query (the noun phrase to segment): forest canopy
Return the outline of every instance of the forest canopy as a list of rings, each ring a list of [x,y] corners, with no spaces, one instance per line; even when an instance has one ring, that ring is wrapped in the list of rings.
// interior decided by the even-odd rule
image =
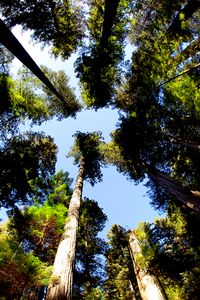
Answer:
[[[144,300],[180,300],[199,299],[200,275],[200,237],[198,232],[200,216],[200,63],[199,57],[200,43],[200,0],[144,0],[100,0],[70,1],[52,0],[8,1],[2,0],[0,4],[1,21],[0,55],[0,207],[7,211],[9,217],[0,224],[0,299],[71,300],[81,299]],[[145,220],[135,228],[124,229],[122,224],[113,224],[105,241],[100,235],[108,218],[97,201],[83,196],[85,180],[94,185],[103,180],[103,167],[111,165],[135,184],[145,183],[153,209],[165,214],[150,223]],[[81,132],[81,127],[74,135],[74,142],[68,155],[73,158],[78,169],[74,187],[68,171],[57,170],[56,163],[59,150],[53,137],[41,130],[46,122],[61,122],[63,139],[68,139],[68,131],[63,122],[66,118],[75,117],[82,111],[88,110],[88,119],[91,111],[104,108],[115,110],[118,114],[118,121],[110,135],[106,141],[100,131]],[[81,99],[77,99],[74,90],[70,87],[68,70],[53,71],[49,66],[39,66],[10,31],[19,24],[24,32],[30,31],[32,43],[39,43],[43,48],[48,47],[56,60],[60,56],[64,61],[75,55],[74,69],[80,85]],[[11,71],[15,56],[25,65],[13,75]],[[127,61],[127,44],[132,49],[131,58]],[[114,198],[112,192],[108,188],[107,193]],[[134,199],[136,205],[141,205],[138,199]],[[115,215],[115,206],[111,211]]]

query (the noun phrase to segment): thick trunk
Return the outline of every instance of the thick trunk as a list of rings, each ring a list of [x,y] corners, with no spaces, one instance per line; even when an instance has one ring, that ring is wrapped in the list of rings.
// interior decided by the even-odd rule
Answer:
[[[70,300],[72,297],[73,271],[73,267],[74,263],[76,242],[79,215],[79,211],[81,200],[83,184],[84,176],[84,164],[82,160],[77,178],[77,179],[68,210],[68,214],[65,225],[64,230],[56,255],[55,259],[53,272],[52,277],[52,281],[48,288],[46,299],[49,300]]]
[[[182,28],[181,15],[184,15],[184,21],[185,21],[192,17],[192,16],[200,7],[200,0],[190,0],[179,12],[176,16],[175,18],[168,29],[168,34],[173,35],[171,36],[178,34],[183,36],[185,33],[184,29]]]
[[[140,293],[142,300],[164,300],[164,298],[160,288],[154,279],[154,277],[146,270],[141,269],[136,260],[137,255],[142,253],[139,243],[139,242],[133,232],[132,231],[129,235],[129,247],[131,256],[138,285]]]
[[[167,175],[160,172],[157,172],[153,173],[148,173],[149,176],[153,181],[161,186],[168,192],[172,195],[179,201],[185,205],[188,208],[194,212],[198,214],[200,214],[200,192],[198,191],[192,191],[188,189],[177,184],[175,180],[171,178]]]
[[[188,45],[184,50],[174,57],[173,62],[175,62],[177,66],[178,65],[185,61],[189,58],[196,54],[200,51],[200,36],[197,38]]]
[[[112,27],[117,13],[118,3],[119,5],[119,0],[114,0],[116,1],[110,0],[105,0],[105,8],[104,17],[102,34],[100,44],[102,48],[105,47],[106,47],[107,43],[112,31]]]

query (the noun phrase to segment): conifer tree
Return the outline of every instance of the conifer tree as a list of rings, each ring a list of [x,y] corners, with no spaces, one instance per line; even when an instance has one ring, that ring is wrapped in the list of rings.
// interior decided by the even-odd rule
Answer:
[[[76,243],[80,208],[83,185],[83,181],[87,179],[93,184],[98,181],[101,180],[102,176],[100,169],[101,161],[101,155],[99,149],[100,133],[86,134],[80,132],[76,134],[76,141],[72,150],[71,155],[74,155],[75,161],[79,166],[79,171],[69,206],[68,213],[63,234],[59,244],[54,263],[53,273],[51,282],[48,288],[47,296],[47,300],[56,299],[72,299],[73,274],[73,268],[75,256]]]

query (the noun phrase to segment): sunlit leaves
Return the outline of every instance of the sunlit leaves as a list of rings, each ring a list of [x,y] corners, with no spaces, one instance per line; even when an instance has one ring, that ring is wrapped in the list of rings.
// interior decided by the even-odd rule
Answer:
[[[22,25],[22,29],[28,30],[28,29],[33,31],[32,35],[33,39],[46,45],[50,45],[52,53],[56,56],[60,56],[64,59],[68,58],[77,48],[81,43],[84,33],[84,23],[82,11],[79,5],[71,4],[71,2],[67,0],[61,1],[62,0],[56,1],[51,0],[45,1],[32,0],[30,1],[20,1],[22,0],[15,1],[11,0],[9,1],[1,1],[0,8],[1,12],[5,18],[6,23],[11,27],[15,25]]]
[[[84,164],[84,179],[89,180],[89,182],[93,185],[97,182],[102,180],[101,166],[103,163],[103,158],[102,154],[100,150],[100,142],[102,139],[101,134],[100,132],[86,133],[77,132],[75,135],[75,142],[71,149],[71,150],[68,155],[69,156],[73,156],[74,158],[74,163],[79,165],[81,160],[83,160]]]
[[[31,185],[31,181],[38,177],[42,178],[54,172],[56,160],[57,147],[54,143],[52,138],[41,133],[32,133],[30,132],[10,139],[1,150],[0,166],[1,170],[0,180],[1,184],[0,195],[1,193],[1,205],[8,207],[13,206],[18,203],[22,204],[23,203],[29,202],[30,198],[26,198],[27,194],[31,192],[32,188]]]

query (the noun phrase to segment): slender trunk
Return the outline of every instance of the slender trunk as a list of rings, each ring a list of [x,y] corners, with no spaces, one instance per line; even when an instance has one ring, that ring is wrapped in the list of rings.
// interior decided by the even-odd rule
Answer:
[[[82,159],[79,170],[79,171],[74,189],[70,203],[68,213],[64,230],[56,255],[54,263],[54,267],[52,276],[52,280],[48,288],[47,293],[46,300],[71,300],[72,296],[73,274],[73,269],[75,254],[76,241],[78,225],[79,214],[82,192],[84,176],[84,163]]]
[[[132,292],[132,300],[137,300],[134,288],[132,283],[130,279],[129,281],[129,285],[130,289]]]
[[[155,182],[161,186],[168,192],[172,195],[179,201],[185,205],[188,208],[194,212],[198,214],[200,214],[200,192],[198,191],[192,191],[188,189],[177,184],[175,180],[167,175],[160,172],[155,172],[153,173],[148,173],[149,177]]]
[[[160,288],[154,279],[154,278],[147,270],[141,269],[141,267],[137,264],[136,259],[137,255],[142,253],[141,248],[137,239],[134,233],[132,232],[130,233],[129,234],[129,247],[135,273],[140,293],[142,300],[164,300],[164,298],[160,289]]]
[[[167,79],[161,83],[161,84],[156,87],[156,89],[159,88],[168,83],[171,81],[173,81],[175,79],[188,73],[195,69],[200,67],[200,63],[199,63],[195,65],[190,67],[179,74],[176,75],[168,79]]]
[[[40,79],[46,87],[50,89],[63,103],[65,101],[64,100],[62,96],[58,92],[49,80],[35,62],[32,58],[20,43],[1,19],[0,20],[0,29],[1,33],[0,38],[0,43],[1,43],[15,56],[30,70],[32,71],[34,75]]]

